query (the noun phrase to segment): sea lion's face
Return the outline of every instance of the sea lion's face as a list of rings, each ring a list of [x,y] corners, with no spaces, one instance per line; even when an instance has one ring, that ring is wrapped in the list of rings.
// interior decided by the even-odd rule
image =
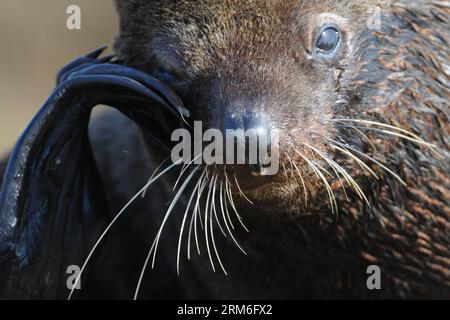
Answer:
[[[233,192],[246,194],[253,204],[249,204],[241,197],[240,205],[253,207],[272,214],[283,213],[305,213],[332,199],[329,194],[340,188],[342,179],[351,185],[351,181],[342,170],[347,170],[344,163],[333,162],[346,151],[334,119],[343,118],[348,109],[356,119],[361,111],[354,103],[349,79],[355,75],[357,55],[363,44],[358,40],[363,30],[367,29],[368,8],[377,1],[311,1],[289,0],[253,1],[231,0],[203,1],[143,1],[119,1],[118,6],[122,16],[122,27],[117,49],[127,63],[143,69],[164,81],[176,90],[193,114],[193,119],[203,121],[203,129],[247,129],[262,127],[279,133],[280,170],[273,176],[262,176],[251,166],[227,166],[227,172],[233,186]],[[221,169],[218,179],[224,179]],[[235,177],[240,185],[240,189],[235,185]]]

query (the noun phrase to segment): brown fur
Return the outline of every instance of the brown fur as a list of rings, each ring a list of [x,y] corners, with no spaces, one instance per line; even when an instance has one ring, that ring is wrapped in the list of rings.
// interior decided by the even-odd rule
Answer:
[[[336,84],[332,74],[354,60],[353,52],[356,48],[351,36],[364,25],[367,18],[368,1],[347,2],[305,1],[215,1],[200,1],[152,2],[151,7],[140,1],[118,1],[119,9],[122,13],[121,32],[116,48],[126,63],[152,72],[163,64],[179,75],[180,80],[172,84],[184,96],[187,106],[192,105],[196,120],[204,120],[211,128],[221,128],[225,118],[231,114],[243,112],[246,103],[252,104],[251,111],[264,113],[271,128],[285,131],[282,141],[299,140],[324,148],[310,137],[311,131],[326,135],[331,132],[326,124],[333,116],[333,108],[336,101],[342,98],[335,90]],[[311,56],[319,23],[318,14],[325,12],[339,15],[345,13],[344,17],[348,20],[340,25],[349,43],[334,69]],[[261,192],[252,189],[256,186],[242,186],[261,200],[261,208],[265,207],[262,202],[282,201],[285,205],[281,209],[284,213],[288,211],[297,213],[304,204],[300,200],[303,186],[297,181],[290,181],[288,186],[282,174],[273,180],[265,179],[265,183],[284,184],[281,188],[275,186],[269,194],[275,195],[267,199],[261,198]],[[313,195],[322,189],[322,182],[305,169],[309,182],[309,190]],[[296,160],[299,166],[306,166],[305,161],[291,151],[290,156]],[[310,152],[303,145],[296,143],[296,147],[305,152]],[[337,19],[327,19],[332,23]],[[286,156],[281,161],[288,162]],[[253,179],[243,179],[244,183]],[[282,148],[288,150],[289,144]],[[247,172],[238,172],[245,176]]]
[[[306,179],[310,201],[307,205],[300,180],[291,178],[295,171],[290,168],[285,176],[282,170],[275,178],[254,178],[239,171],[244,190],[256,204],[251,206],[243,200],[238,203],[250,220],[258,220],[261,212],[281,217],[294,216],[294,220],[281,223],[283,232],[267,239],[267,226],[261,226],[261,232],[256,231],[251,239],[263,248],[288,259],[299,271],[316,279],[324,292],[329,288],[365,292],[356,283],[354,272],[370,264],[379,264],[383,270],[386,296],[417,297],[450,297],[450,185],[448,156],[449,130],[449,35],[450,11],[443,3],[428,1],[394,1],[383,6],[382,30],[369,30],[366,26],[368,6],[379,5],[378,1],[243,1],[237,0],[199,1],[117,1],[121,19],[121,31],[115,48],[126,63],[153,73],[163,66],[178,75],[178,79],[171,84],[184,99],[196,119],[204,120],[211,127],[222,127],[225,116],[248,109],[262,111],[268,119],[271,127],[283,130],[282,161],[286,166],[290,155]],[[291,134],[296,148],[312,159],[319,161],[319,157],[304,146],[305,142],[328,154],[351,173],[368,197],[370,208],[348,187],[350,202],[346,201],[337,177],[330,180],[338,198],[340,213],[338,218],[330,213],[323,183],[287,143]],[[391,124],[419,135],[424,140],[437,146],[441,157],[426,147],[398,138],[371,131],[364,131],[375,145],[376,150],[360,135],[350,129],[337,127],[330,120],[347,117]],[[324,21],[338,24],[344,33],[345,44],[339,56],[332,61],[323,61],[312,54],[317,30]],[[323,136],[343,139],[356,149],[389,167],[407,183],[405,187],[379,166],[368,162],[381,179],[375,180],[353,160],[330,148]],[[335,14],[338,18],[319,18],[323,12]]]

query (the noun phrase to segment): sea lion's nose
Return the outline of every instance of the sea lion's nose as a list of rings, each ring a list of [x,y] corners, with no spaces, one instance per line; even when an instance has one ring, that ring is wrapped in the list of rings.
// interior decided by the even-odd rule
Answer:
[[[267,148],[270,148],[270,134],[268,131],[268,126],[264,116],[261,112],[247,112],[245,113],[233,113],[224,119],[224,133],[228,130],[234,130],[232,131],[240,130],[244,131],[244,139],[235,139],[235,150],[240,150],[238,145],[244,143],[245,145],[245,155],[236,155],[245,159],[245,162],[254,173],[259,174],[263,169],[259,154],[265,150],[260,150],[261,145],[260,140],[264,138]],[[250,154],[252,151],[257,153],[256,162],[251,160],[252,158]],[[252,134],[256,139],[251,139]]]
[[[233,113],[226,117],[224,121],[224,130],[230,129],[235,130],[241,129],[245,131],[252,129],[259,130],[267,130],[267,124],[264,118],[264,115],[260,112],[248,112],[244,113]]]

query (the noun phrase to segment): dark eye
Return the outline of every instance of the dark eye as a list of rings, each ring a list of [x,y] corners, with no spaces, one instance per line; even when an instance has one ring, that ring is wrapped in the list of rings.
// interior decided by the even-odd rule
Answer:
[[[316,47],[319,52],[319,53],[326,54],[330,54],[334,52],[334,51],[340,43],[341,39],[341,35],[340,33],[336,28],[332,27],[326,27],[321,33],[318,38],[316,43]]]

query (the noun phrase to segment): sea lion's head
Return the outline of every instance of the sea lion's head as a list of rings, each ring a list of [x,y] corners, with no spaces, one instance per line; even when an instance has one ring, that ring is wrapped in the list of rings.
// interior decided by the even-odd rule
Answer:
[[[150,73],[175,89],[192,113],[192,119],[203,121],[203,129],[248,129],[262,127],[279,133],[280,170],[273,176],[262,176],[254,166],[227,166],[228,178],[217,169],[218,181],[227,181],[241,207],[251,207],[270,214],[289,213],[302,214],[328,206],[335,210],[339,199],[353,198],[368,205],[370,201],[368,194],[371,183],[385,179],[399,185],[405,183],[397,170],[388,165],[389,154],[405,153],[395,151],[395,144],[403,138],[413,144],[427,146],[417,135],[418,127],[411,122],[406,125],[401,116],[386,116],[386,110],[396,111],[406,77],[408,58],[407,45],[417,45],[409,28],[406,32],[395,18],[407,12],[400,2],[386,9],[380,1],[275,0],[259,1],[226,0],[208,1],[125,0],[117,2],[121,20],[121,29],[116,46],[119,55],[126,63]],[[398,75],[402,68],[404,73],[400,82]],[[419,71],[411,62],[410,67]]]

